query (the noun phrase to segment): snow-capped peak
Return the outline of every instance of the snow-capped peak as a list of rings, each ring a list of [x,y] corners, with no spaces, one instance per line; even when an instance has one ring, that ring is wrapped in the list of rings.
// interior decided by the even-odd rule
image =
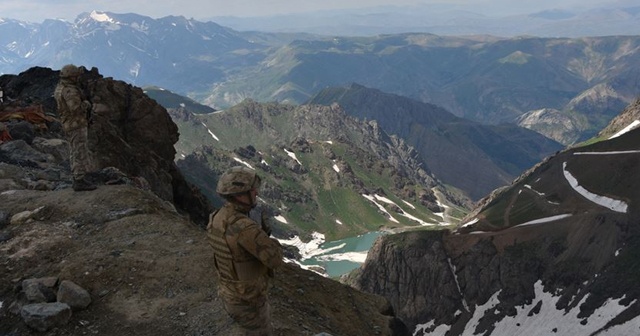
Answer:
[[[103,12],[99,12],[94,10],[90,13],[90,17],[94,20],[98,22],[104,22],[115,23],[115,21],[113,19]]]

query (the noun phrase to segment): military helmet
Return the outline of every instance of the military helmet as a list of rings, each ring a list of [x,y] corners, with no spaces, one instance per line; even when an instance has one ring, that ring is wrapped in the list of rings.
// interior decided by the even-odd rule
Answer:
[[[63,67],[60,72],[60,77],[63,78],[70,78],[78,76],[82,74],[82,72],[80,68],[72,64],[68,64]]]
[[[255,171],[247,167],[241,166],[237,166],[231,168],[224,173],[220,178],[217,185],[216,192],[223,196],[230,196],[243,193],[255,188],[259,188],[261,181],[260,177],[256,173]]]

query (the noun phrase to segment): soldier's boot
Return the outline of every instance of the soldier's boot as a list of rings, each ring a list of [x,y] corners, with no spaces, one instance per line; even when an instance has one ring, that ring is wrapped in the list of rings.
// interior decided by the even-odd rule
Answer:
[[[80,178],[82,179],[74,179],[73,183],[73,187],[72,185],[74,191],[88,191],[97,189],[96,185],[88,181],[84,178]]]

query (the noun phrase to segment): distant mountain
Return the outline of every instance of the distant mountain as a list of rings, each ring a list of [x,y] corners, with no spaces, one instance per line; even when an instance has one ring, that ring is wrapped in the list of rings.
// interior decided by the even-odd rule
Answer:
[[[510,12],[498,5],[492,8],[489,3],[466,3],[462,6],[456,3],[422,4],[411,6],[371,6],[362,8],[295,13],[284,15],[249,17],[212,17],[211,20],[240,31],[304,32],[332,36],[370,36],[411,32],[444,35],[480,35],[484,34],[507,37],[513,37],[525,35],[547,37],[580,37],[591,36],[636,35],[640,34],[638,24],[638,5],[629,0],[628,4],[618,3],[614,5],[585,5],[580,8],[559,8],[560,4],[538,12],[528,11],[526,5],[518,6],[519,10]]]
[[[361,38],[339,38],[311,41],[297,41],[277,50],[265,60],[266,67],[247,68],[239,75],[213,89],[211,95],[198,99],[216,106],[231,105],[248,96],[261,101],[274,100],[297,103],[304,102],[326,87],[342,86],[354,82],[373,88],[441,106],[458,116],[486,123],[516,123],[524,115],[543,109],[555,109],[580,124],[572,128],[542,133],[553,138],[559,131],[567,134],[554,139],[567,145],[593,136],[638,95],[636,81],[640,73],[640,37],[611,37],[568,39],[550,39],[534,38],[500,39],[488,37],[445,37],[422,34],[404,34]],[[545,120],[530,120],[521,124],[537,131],[544,131]]]
[[[203,114],[215,112],[216,110],[208,106],[199,103],[191,99],[174,93],[168,90],[153,86],[149,86],[143,88],[145,94],[159,103],[159,104],[168,109],[175,109],[184,108],[195,114]]]
[[[69,62],[97,68],[104,74],[136,85],[161,87],[217,109],[228,108],[248,98],[263,102],[273,101],[303,103],[326,87],[343,86],[354,82],[373,88],[441,106],[458,116],[484,123],[517,122],[567,145],[590,138],[637,96],[637,79],[640,74],[639,58],[640,38],[636,36],[617,36],[578,38],[541,38],[529,37],[501,38],[488,36],[448,37],[422,33],[410,33],[364,37],[323,37],[300,33],[239,32],[212,22],[204,22],[173,16],[156,19],[140,15],[93,11],[79,15],[73,23],[57,20],[45,20],[41,25],[2,18],[0,25],[0,73],[19,73],[33,66],[60,68]],[[557,123],[527,115],[525,122],[518,118],[544,109],[561,111],[561,118],[570,119],[573,129],[549,129],[544,125]],[[630,9],[619,13],[637,15]]]
[[[431,172],[441,181],[462,190],[474,200],[478,200],[496,188],[510,183],[514,178],[552,153],[561,150],[563,146],[535,132],[509,124],[493,126],[483,124],[457,117],[440,107],[354,84],[348,87],[324,89],[313,98],[308,103],[328,105],[338,103],[349,114],[357,118],[367,120],[376,120],[388,132],[404,139],[408,145],[413,147]]]
[[[226,70],[234,66],[252,64],[264,57],[257,51],[260,47],[241,37],[234,31],[211,22],[205,23],[174,16],[155,19],[135,14],[121,14],[96,11],[79,15],[73,23],[56,20],[46,20],[41,24],[26,24],[13,20],[3,20],[0,24],[0,30],[3,42],[1,49],[8,49],[14,53],[13,57],[0,60],[0,73],[16,73],[35,65],[59,68],[68,62],[98,68],[105,74],[140,86],[153,85],[169,88],[184,93],[197,88],[206,89],[209,83],[222,80]]]
[[[608,124],[610,120],[627,106],[627,99],[616,91],[610,84],[599,84],[583,92],[572,100],[560,110],[554,109],[544,109],[527,112],[516,119],[518,125],[534,130],[548,137],[556,140],[566,145],[570,145],[587,139],[593,136]]]
[[[377,241],[362,268],[350,276],[349,281],[359,289],[387,297],[399,315],[416,335],[467,335],[480,333],[486,335],[542,334],[579,335],[636,335],[640,326],[640,291],[637,284],[640,279],[640,144],[640,129],[630,129],[621,125],[637,124],[638,102],[625,111],[627,121],[611,127],[611,132],[622,129],[627,132],[610,139],[564,151],[537,165],[517,179],[512,185],[495,192],[484,200],[479,207],[468,216],[457,231],[416,231],[387,236]],[[397,283],[404,284],[399,291]]]

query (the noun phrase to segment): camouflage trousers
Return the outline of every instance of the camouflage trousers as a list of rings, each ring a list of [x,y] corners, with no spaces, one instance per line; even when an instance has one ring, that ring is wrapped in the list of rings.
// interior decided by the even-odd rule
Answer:
[[[68,141],[70,145],[70,160],[71,172],[74,180],[83,179],[86,173],[92,171],[92,165],[88,145],[88,131],[87,127],[82,127],[77,129],[66,132]]]
[[[268,284],[265,278],[264,282],[260,281],[247,286],[241,282],[233,282],[225,283],[223,280],[219,285],[219,295],[223,302],[225,309],[229,315],[234,321],[233,336],[269,336],[274,335],[271,323],[271,310],[266,291]]]

